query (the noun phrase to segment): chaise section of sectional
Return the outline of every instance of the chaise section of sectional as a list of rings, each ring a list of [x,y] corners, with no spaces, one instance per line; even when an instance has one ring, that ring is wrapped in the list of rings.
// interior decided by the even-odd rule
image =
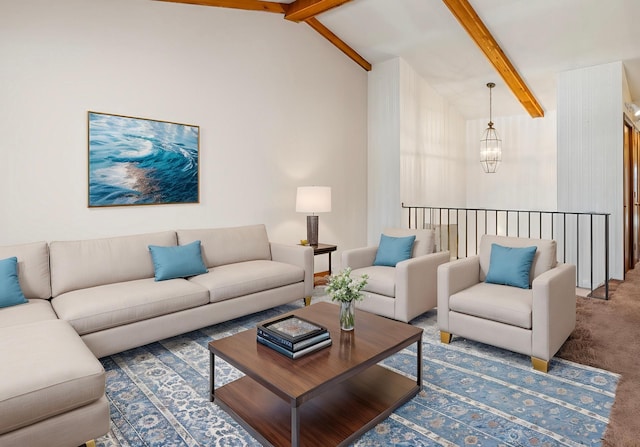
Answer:
[[[84,344],[70,325],[60,320],[49,320],[7,327],[0,329],[0,350],[3,360],[0,365],[0,424],[0,446],[76,446],[107,433],[110,425],[108,402],[105,397],[105,372],[101,364]]]
[[[3,447],[32,446],[62,447],[75,446],[108,433],[110,421],[108,404],[105,395],[105,373],[100,363],[69,324],[58,319],[48,299],[51,295],[48,246],[45,241],[27,244],[0,247],[0,259],[16,256],[19,285],[28,302],[0,309],[0,432],[0,443]]]

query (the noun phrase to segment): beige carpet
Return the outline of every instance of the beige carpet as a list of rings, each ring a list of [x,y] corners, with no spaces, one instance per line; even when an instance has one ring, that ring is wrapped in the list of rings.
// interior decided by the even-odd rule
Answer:
[[[574,332],[556,356],[572,361],[604,369],[621,374],[615,401],[610,418],[610,422],[603,441],[603,447],[640,447],[640,265],[628,273],[624,282],[616,286],[608,301],[591,298],[577,297],[577,323]]]

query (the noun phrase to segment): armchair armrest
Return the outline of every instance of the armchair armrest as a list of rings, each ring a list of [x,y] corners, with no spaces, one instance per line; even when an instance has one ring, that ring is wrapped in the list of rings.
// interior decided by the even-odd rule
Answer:
[[[365,247],[352,249],[343,251],[341,259],[342,261],[342,268],[350,267],[353,269],[368,267],[372,266],[375,259],[378,247],[376,246],[369,247]]]
[[[439,266],[450,261],[450,251],[444,251],[415,257],[398,263],[395,268],[395,282],[396,286],[395,301],[395,319],[407,322],[426,311],[437,306],[437,271]]]
[[[534,279],[532,286],[533,295],[532,314],[532,356],[544,360],[550,360],[575,328],[576,318],[576,293],[575,289],[576,277],[576,266],[571,264],[558,264],[555,268],[551,269]]]
[[[304,297],[311,295],[314,285],[313,275],[314,271],[313,248],[309,246],[290,245],[279,243],[270,242],[272,260],[297,266],[304,269],[304,287],[305,293]]]
[[[449,262],[438,267],[437,278],[437,302],[438,314],[437,318],[440,331],[449,332],[449,297],[454,294],[460,291],[468,288],[480,282],[479,278],[480,272],[480,265],[479,256],[475,255]]]

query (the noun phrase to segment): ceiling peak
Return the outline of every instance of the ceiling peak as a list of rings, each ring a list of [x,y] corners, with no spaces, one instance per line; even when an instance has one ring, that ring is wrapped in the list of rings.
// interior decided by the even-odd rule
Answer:
[[[352,0],[297,0],[286,6],[285,19],[298,22],[307,20],[350,1]]]

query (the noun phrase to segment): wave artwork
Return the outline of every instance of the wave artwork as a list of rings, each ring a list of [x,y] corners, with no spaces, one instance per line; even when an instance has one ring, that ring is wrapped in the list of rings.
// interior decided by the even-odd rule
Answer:
[[[92,112],[88,113],[89,164],[89,207],[155,204],[199,203],[198,177],[199,173],[199,126],[190,125]]]

